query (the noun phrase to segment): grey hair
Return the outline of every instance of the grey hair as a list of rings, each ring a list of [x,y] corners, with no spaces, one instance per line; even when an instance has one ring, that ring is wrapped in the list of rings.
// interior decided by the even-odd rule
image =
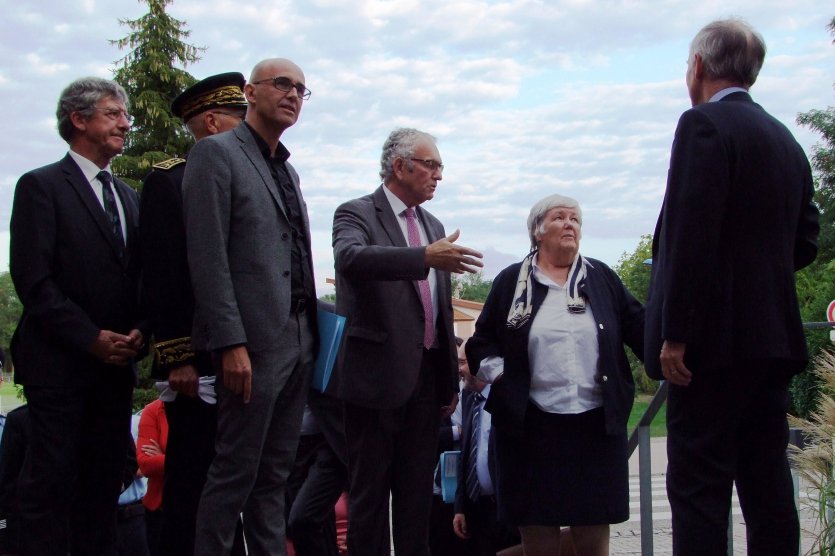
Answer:
[[[398,158],[402,158],[407,162],[407,167],[411,168],[413,164],[409,159],[413,157],[418,143],[422,140],[428,140],[435,144],[437,139],[430,134],[411,128],[397,128],[391,132],[384,144],[380,161],[381,165],[380,176],[385,183],[393,174],[393,167],[394,161]]]
[[[762,67],[766,52],[766,45],[761,35],[745,21],[735,18],[712,21],[699,31],[691,43],[689,61],[692,65],[695,54],[700,54],[706,77],[712,79],[723,79],[737,83],[746,88],[750,88],[755,82]]]
[[[554,208],[560,207],[576,209],[582,226],[582,211],[578,201],[569,197],[557,194],[553,194],[540,200],[533,205],[528,216],[527,223],[531,245],[531,250],[535,249],[537,245],[536,235],[544,232],[543,225],[545,217],[550,210]]]
[[[87,117],[91,116],[97,103],[104,98],[116,98],[128,108],[128,96],[124,88],[114,81],[96,77],[82,77],[69,84],[62,92],[59,99],[56,114],[58,122],[58,131],[61,137],[69,143],[72,138],[75,128],[70,118],[72,112],[79,112]]]

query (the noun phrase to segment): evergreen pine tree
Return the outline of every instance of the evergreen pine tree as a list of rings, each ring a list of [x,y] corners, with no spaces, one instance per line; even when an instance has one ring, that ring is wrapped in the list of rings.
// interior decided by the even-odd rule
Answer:
[[[129,47],[130,52],[115,63],[114,79],[126,89],[130,99],[129,110],[135,119],[127,138],[123,155],[113,160],[113,171],[136,189],[141,188],[141,181],[155,163],[176,156],[183,156],[194,141],[178,118],[174,117],[170,110],[171,101],[184,89],[196,82],[195,78],[182,68],[199,60],[199,53],[206,49],[183,42],[191,33],[184,28],[186,23],[168,15],[164,8],[174,0],[138,0],[149,5],[149,12],[138,19],[120,19],[119,23],[131,29],[126,37],[111,42],[121,50]]]

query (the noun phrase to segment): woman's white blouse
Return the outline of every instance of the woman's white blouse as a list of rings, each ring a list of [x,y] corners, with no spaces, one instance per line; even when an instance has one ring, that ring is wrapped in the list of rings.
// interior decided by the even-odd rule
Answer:
[[[575,414],[602,406],[602,394],[600,385],[595,381],[599,352],[597,329],[591,305],[586,299],[586,311],[580,314],[569,313],[566,301],[566,291],[534,266],[533,279],[548,287],[548,292],[532,323],[529,335],[528,352],[531,375],[530,398],[543,411],[552,413]],[[503,371],[505,361],[500,357],[489,357],[482,360],[478,376],[492,383]]]

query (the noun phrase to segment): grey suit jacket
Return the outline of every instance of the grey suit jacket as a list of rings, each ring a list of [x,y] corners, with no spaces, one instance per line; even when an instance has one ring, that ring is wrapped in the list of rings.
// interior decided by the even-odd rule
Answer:
[[[336,311],[347,318],[342,347],[336,365],[337,392],[340,398],[361,406],[383,409],[395,408],[404,405],[415,388],[420,370],[423,348],[424,320],[419,291],[415,281],[426,278],[429,269],[424,266],[424,248],[409,247],[381,186],[372,194],[345,203],[337,209],[334,217],[333,240],[336,274]],[[440,405],[448,404],[456,390],[457,365],[452,316],[450,275],[446,272],[437,271],[437,297],[439,301],[437,322],[438,338],[444,358],[443,368],[437,369],[437,394]],[[417,206],[416,211],[425,228],[430,243],[445,236],[443,225],[427,211]]]
[[[249,128],[242,124],[233,130],[203,139],[191,149],[183,183],[184,220],[186,229],[188,258],[195,298],[195,309],[192,342],[195,349],[214,350],[244,343],[250,351],[272,350],[282,345],[282,333],[290,313],[291,247],[291,228],[277,186]],[[310,242],[307,212],[295,170],[286,163],[302,207],[309,247]]]

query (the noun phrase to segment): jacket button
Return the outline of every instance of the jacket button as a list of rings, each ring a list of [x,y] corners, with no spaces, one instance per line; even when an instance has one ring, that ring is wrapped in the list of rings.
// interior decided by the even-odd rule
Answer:
[[[289,234],[285,232],[286,233],[282,233],[281,237],[283,240],[287,240],[289,238]]]
[[[290,271],[288,270],[284,270],[282,274],[284,277],[288,277],[290,275]]]
[[[603,382],[609,381],[608,380],[608,376],[606,375],[602,375],[602,378]]]

